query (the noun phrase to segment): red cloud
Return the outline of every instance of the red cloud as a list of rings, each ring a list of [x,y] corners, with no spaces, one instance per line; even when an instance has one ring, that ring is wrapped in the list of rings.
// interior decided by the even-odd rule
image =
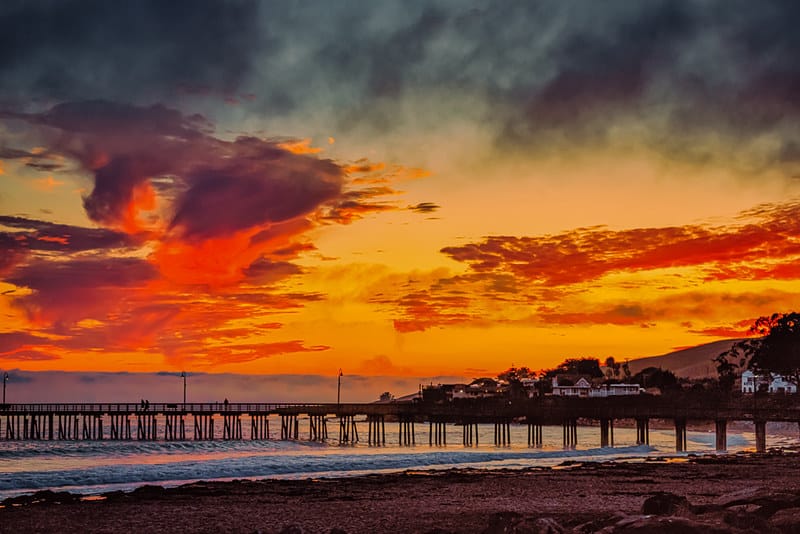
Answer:
[[[141,107],[100,101],[63,103],[39,114],[3,113],[0,117],[22,120],[36,126],[45,140],[47,156],[74,161],[95,181],[83,204],[89,218],[106,228],[83,228],[17,217],[0,216],[0,223],[14,232],[0,232],[0,269],[5,281],[26,290],[5,295],[15,307],[24,311],[34,330],[47,337],[16,341],[2,352],[17,355],[21,347],[73,351],[96,349],[161,353],[174,362],[196,361],[212,365],[226,361],[247,361],[277,353],[325,350],[327,345],[306,346],[302,340],[248,343],[252,333],[262,337],[283,326],[280,322],[268,321],[266,315],[290,312],[325,296],[315,293],[288,293],[281,284],[304,271],[290,261],[315,248],[308,232],[319,224],[352,222],[368,213],[400,208],[391,198],[400,193],[385,184],[402,176],[402,169],[378,164],[347,167],[321,157],[305,143],[243,136],[232,140],[214,136],[210,124],[200,115],[189,116],[162,106]],[[355,189],[353,175],[366,175],[375,183]],[[28,157],[28,151],[3,151],[13,157]]]
[[[521,321],[544,325],[602,324],[649,327],[661,321],[680,323],[689,318],[712,325],[728,319],[731,312],[750,317],[789,307],[795,296],[777,292],[711,293],[696,292],[660,293],[667,288],[660,272],[650,281],[641,277],[629,282],[615,281],[617,289],[645,290],[637,300],[600,303],[582,301],[580,292],[595,291],[605,276],[615,273],[641,273],[679,267],[693,267],[697,272],[692,279],[699,285],[706,281],[796,280],[800,278],[800,203],[788,203],[780,205],[764,205],[740,214],[740,223],[726,226],[690,225],[679,227],[610,230],[603,227],[581,228],[559,234],[529,237],[493,236],[478,242],[441,249],[450,258],[468,265],[467,274],[438,280],[405,296],[383,298],[384,303],[393,302],[397,309],[396,329],[404,333],[447,324],[479,324],[489,316],[496,322]],[[685,327],[690,332],[729,337],[743,337],[742,324],[702,328]],[[521,318],[520,306],[540,302],[537,313]],[[449,302],[446,297],[460,292],[471,297],[468,301]],[[498,308],[497,302],[516,306],[514,314]],[[568,306],[556,306],[568,295],[575,297]]]
[[[479,243],[443,248],[442,252],[457,261],[467,263],[474,272],[509,273],[522,280],[548,286],[570,285],[594,280],[611,273],[642,271],[674,267],[704,267],[714,279],[740,279],[732,266],[739,263],[787,259],[800,255],[800,203],[777,206],[764,206],[758,214],[758,224],[712,227],[696,225],[677,227],[635,229],[615,231],[602,228],[578,229],[560,234],[532,237],[492,236]],[[753,275],[797,277],[798,269],[786,267],[782,269],[770,268],[753,271]]]

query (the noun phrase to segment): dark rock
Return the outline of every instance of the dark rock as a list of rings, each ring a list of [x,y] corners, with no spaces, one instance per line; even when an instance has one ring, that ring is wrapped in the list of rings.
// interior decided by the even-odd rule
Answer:
[[[593,534],[602,530],[607,527],[611,527],[624,519],[628,517],[628,516],[622,513],[618,513],[607,517],[595,519],[591,521],[578,525],[573,528],[573,532],[576,534]]]
[[[55,504],[60,504],[77,502],[80,498],[79,496],[66,492],[55,492],[48,490],[35,492],[32,498],[33,502],[37,502]]]
[[[777,511],[769,520],[768,523],[771,527],[782,533],[791,534],[800,534],[800,507],[798,508],[788,508]]]
[[[724,523],[736,528],[751,532],[756,532],[760,534],[765,534],[773,530],[767,523],[765,519],[757,515],[741,511],[728,511],[723,516]]]
[[[645,500],[642,506],[642,514],[662,516],[671,515],[691,515],[692,511],[692,507],[688,500],[684,497],[667,492],[658,492]]]
[[[736,511],[749,510],[763,518],[768,518],[780,510],[788,508],[794,508],[800,506],[800,495],[786,492],[781,492],[759,487],[755,488],[749,488],[719,497],[716,501],[717,506],[728,509],[732,508]]]
[[[738,513],[753,514],[759,514],[762,510],[762,506],[755,504],[741,504],[728,507],[727,509],[732,512]]]
[[[501,512],[490,516],[489,525],[483,534],[562,534],[566,531],[558,522],[551,518],[525,518],[521,514],[514,512]]]
[[[347,532],[341,528],[333,527],[329,532],[329,534],[347,534]]]
[[[526,521],[526,523],[531,524],[532,530],[530,530],[531,533],[540,534],[562,534],[566,531],[558,522],[551,518],[538,518],[532,521]]]
[[[428,531],[424,534],[456,534],[452,531],[451,531],[437,527],[436,527],[431,530]]]
[[[108,501],[113,502],[126,499],[129,496],[124,491],[118,490],[114,490],[116,491],[107,492],[101,495]]]
[[[65,504],[77,502],[80,497],[67,492],[56,492],[49,490],[38,491],[31,495],[22,495],[5,499],[2,504],[6,506],[40,504]]]
[[[145,499],[149,499],[162,498],[166,490],[163,487],[154,485],[145,485],[139,487],[132,491],[130,495],[133,497]]]
[[[304,530],[301,526],[294,524],[292,525],[287,525],[281,530],[279,534],[304,534]]]
[[[513,528],[523,520],[521,514],[514,512],[500,512],[491,515],[489,518],[489,525],[483,532],[483,534],[498,534],[514,532]]]
[[[643,516],[629,516],[616,524],[599,531],[605,534],[729,534],[738,530],[710,522],[697,520],[685,517]]]

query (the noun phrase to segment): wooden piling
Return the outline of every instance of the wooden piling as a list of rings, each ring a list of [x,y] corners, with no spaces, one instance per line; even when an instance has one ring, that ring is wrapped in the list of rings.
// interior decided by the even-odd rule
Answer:
[[[575,449],[577,445],[577,419],[567,419],[562,422],[563,449]]]
[[[610,427],[611,419],[607,418],[600,418],[600,448],[606,448],[611,446],[610,433]]]
[[[241,416],[237,413],[231,413],[225,412],[223,415],[223,440],[241,440],[242,438]],[[296,435],[294,439],[298,439]]]
[[[649,418],[641,417],[636,419],[637,441],[637,445],[645,444],[649,446]]]
[[[368,421],[368,444],[379,446],[385,445],[385,425],[384,416],[380,415],[369,415],[367,419]]]
[[[413,416],[399,416],[399,444],[402,446],[415,445],[415,422]]]
[[[446,446],[447,442],[446,437],[446,423],[440,420],[432,419],[429,422],[429,446]]]
[[[478,423],[467,420],[462,422],[462,442],[465,447],[477,446],[479,441],[478,432]]]
[[[510,433],[510,422],[506,420],[501,421],[496,421],[494,424],[494,440],[495,446],[510,446],[511,442]]]
[[[687,429],[686,431],[687,424],[685,418],[676,418],[674,422],[675,424],[675,432],[676,452],[685,452],[687,449]]]
[[[719,419],[715,421],[716,447],[716,452],[723,452],[727,450],[727,420],[723,419]]]
[[[767,449],[766,446],[766,421],[760,420],[754,421],[755,429],[756,451],[758,453],[765,453]]]
[[[527,423],[527,427],[528,447],[542,448],[543,443],[543,426],[540,422],[533,420],[528,419]]]
[[[299,433],[298,416],[295,414],[281,414],[281,440],[295,440],[299,439]]]
[[[251,414],[251,429],[250,434],[251,440],[266,440],[270,439],[269,430],[269,415],[256,413],[257,414]]]

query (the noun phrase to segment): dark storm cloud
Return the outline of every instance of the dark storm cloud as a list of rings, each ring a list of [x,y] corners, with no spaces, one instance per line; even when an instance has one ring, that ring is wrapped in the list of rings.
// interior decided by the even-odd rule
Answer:
[[[331,161],[291,153],[256,138],[242,137],[226,146],[226,157],[209,166],[192,169],[187,175],[187,180],[191,185],[179,199],[172,225],[181,228],[185,236],[202,238],[232,233],[239,230],[258,226],[266,222],[281,222],[309,212],[340,194],[343,181],[343,173],[340,167]]]
[[[369,134],[390,132],[411,124],[434,128],[449,121],[448,104],[461,102],[460,113],[494,131],[498,150],[562,149],[564,144],[575,146],[611,143],[623,133],[670,156],[699,162],[713,157],[730,162],[742,147],[750,146],[759,165],[781,164],[782,145],[797,140],[800,114],[800,38],[796,29],[800,16],[798,2],[698,1],[561,1],[483,3],[458,1],[404,2],[401,9],[390,3],[304,4],[304,8],[273,7],[263,23],[272,40],[250,81],[266,114],[284,113],[273,101],[279,94],[326,109],[338,122],[339,128]],[[408,112],[421,102],[431,112],[427,115]],[[769,148],[754,146],[759,137],[770,138]]]
[[[19,269],[5,280],[11,284],[30,288],[49,298],[57,294],[68,294],[73,297],[82,291],[92,290],[99,295],[110,288],[131,288],[136,287],[156,278],[157,272],[153,266],[145,261],[133,258],[101,258],[99,259],[79,259],[61,262],[45,261],[36,261]]]
[[[251,0],[235,0],[212,2],[142,0],[133,2],[108,2],[101,0],[32,1],[24,0],[8,0],[0,6],[0,93],[6,101],[22,101],[31,97],[60,100],[91,97],[149,99],[175,91],[179,85],[208,88],[223,92],[234,91],[249,70],[254,44],[261,42],[257,21],[258,4]]]
[[[274,142],[253,137],[240,137],[232,141],[225,141],[210,135],[210,125],[201,115],[186,116],[175,110],[159,105],[145,107],[97,100],[59,104],[41,113],[5,112],[2,117],[24,121],[44,128],[50,139],[48,150],[78,161],[84,169],[94,175],[94,189],[84,199],[84,206],[89,217],[100,224],[123,228],[130,233],[137,229],[136,214],[140,209],[149,209],[142,190],[158,179],[161,192],[174,201],[171,226],[185,237],[204,238],[226,235],[270,222],[281,222],[308,213],[341,193],[344,177],[343,169],[331,161],[304,154],[295,154]]]
[[[222,96],[243,106],[248,114],[280,115],[324,112],[339,130],[387,133],[407,125],[447,123],[447,104],[460,103],[459,110],[494,133],[499,150],[527,150],[610,143],[615,135],[627,134],[669,156],[695,161],[735,159],[742,147],[751,147],[756,165],[784,164],[785,145],[798,142],[800,71],[799,3],[787,0],[754,3],[746,0],[561,1],[553,0],[492,3],[456,1],[255,3],[251,2],[129,2],[118,5],[94,0],[79,2],[6,2],[0,11],[0,67],[0,101],[41,97],[48,101],[96,98],[172,105],[187,97]],[[431,114],[409,113],[419,102],[428,103]],[[755,146],[757,138],[768,138],[767,148]]]
[[[5,226],[17,229],[17,232],[0,232],[0,236],[4,238],[0,246],[0,252],[5,250],[2,243],[15,243],[15,247],[25,248],[29,250],[43,250],[71,252],[100,249],[109,249],[130,246],[134,244],[126,234],[105,229],[87,228],[13,216],[0,216],[0,226]]]
[[[0,159],[23,160],[25,165],[36,170],[48,172],[62,169],[64,166],[60,163],[55,162],[51,160],[52,155],[45,152],[35,152],[0,146]],[[15,116],[18,114],[9,114],[0,111],[0,118]]]

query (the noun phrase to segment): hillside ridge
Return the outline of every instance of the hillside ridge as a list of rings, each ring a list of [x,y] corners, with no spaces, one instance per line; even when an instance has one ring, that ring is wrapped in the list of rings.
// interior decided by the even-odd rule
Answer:
[[[716,341],[655,356],[644,357],[630,360],[629,367],[632,375],[648,367],[658,367],[672,371],[676,376],[696,379],[701,378],[717,378],[716,366],[712,360],[721,353],[727,350],[735,343],[742,339],[727,339]]]

